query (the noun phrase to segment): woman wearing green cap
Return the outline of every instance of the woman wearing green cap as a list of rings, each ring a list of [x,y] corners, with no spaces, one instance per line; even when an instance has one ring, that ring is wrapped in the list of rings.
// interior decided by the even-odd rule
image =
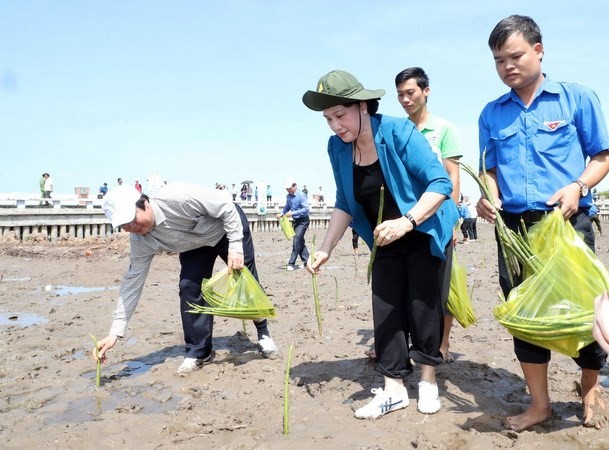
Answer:
[[[435,366],[443,362],[439,350],[443,329],[443,308],[441,303],[440,270],[445,257],[444,252],[452,237],[452,228],[458,217],[457,209],[450,197],[452,185],[445,170],[431,149],[424,136],[417,131],[411,121],[377,114],[378,99],[385,94],[384,90],[367,90],[350,73],[336,70],[322,76],[315,91],[307,91],[303,97],[304,105],[315,111],[323,111],[323,115],[335,135],[329,138],[328,151],[337,187],[336,202],[324,242],[312,257],[307,270],[317,273],[328,260],[332,251],[351,223],[370,248],[375,239],[378,247],[372,270],[372,303],[377,371],[384,375],[384,388],[372,389],[375,396],[369,403],[355,411],[355,418],[376,419],[389,412],[406,407],[409,402],[408,393],[401,378],[413,372],[412,359],[421,367],[421,380],[418,386],[418,411],[431,415],[441,408],[435,376]],[[384,200],[381,223],[377,226],[381,195]],[[408,346],[409,335],[413,345]]]

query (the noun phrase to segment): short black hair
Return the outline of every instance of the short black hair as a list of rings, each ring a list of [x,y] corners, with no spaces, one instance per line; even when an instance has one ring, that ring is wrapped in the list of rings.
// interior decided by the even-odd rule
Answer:
[[[429,87],[429,77],[423,69],[419,67],[411,67],[402,71],[396,75],[395,80],[395,84],[396,88],[401,84],[412,78],[415,78],[418,86],[423,90]]]
[[[142,210],[145,210],[145,201],[147,201],[149,202],[150,200],[148,196],[142,193],[140,198],[136,203],[136,207]]]
[[[537,24],[531,17],[518,15],[512,15],[505,18],[498,23],[492,31],[489,37],[488,44],[491,50],[497,50],[501,49],[509,37],[514,34],[521,34],[526,41],[530,44],[542,43],[542,35],[539,27]]]

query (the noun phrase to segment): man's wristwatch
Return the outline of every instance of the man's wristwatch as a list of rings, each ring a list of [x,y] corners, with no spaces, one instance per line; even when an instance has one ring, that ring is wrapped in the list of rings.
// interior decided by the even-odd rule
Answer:
[[[583,181],[578,179],[578,180],[573,181],[580,187],[580,197],[584,197],[588,195],[589,189],[589,187]]]

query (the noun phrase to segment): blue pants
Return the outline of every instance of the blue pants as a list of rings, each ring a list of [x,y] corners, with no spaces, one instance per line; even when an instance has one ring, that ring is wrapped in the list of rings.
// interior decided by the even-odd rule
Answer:
[[[303,218],[293,219],[293,223],[295,234],[293,239],[293,243],[292,252],[289,261],[288,265],[294,266],[298,257],[300,256],[301,260],[306,264],[309,258],[309,252],[306,246],[304,236],[308,227],[309,227],[310,221],[309,216]]]
[[[214,315],[192,313],[188,312],[191,308],[187,303],[208,306],[201,293],[202,280],[211,278],[215,261],[218,256],[227,263],[229,241],[226,235],[213,247],[206,246],[180,253],[179,258],[181,266],[179,289],[181,316],[186,347],[186,357],[203,359],[210,355],[212,350],[213,321]],[[235,206],[241,218],[243,229],[243,240],[244,264],[258,281],[258,276],[255,263],[255,254],[253,242],[247,218],[239,206]],[[256,326],[259,332],[263,329],[266,330],[266,318],[261,322],[257,322]],[[264,334],[269,334],[267,330]]]

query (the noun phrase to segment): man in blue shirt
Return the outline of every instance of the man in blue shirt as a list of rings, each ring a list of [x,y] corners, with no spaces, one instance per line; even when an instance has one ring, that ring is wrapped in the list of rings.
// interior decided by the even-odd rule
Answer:
[[[472,221],[470,212],[467,205],[464,201],[460,201],[458,205],[460,217],[462,220],[461,226],[460,228],[463,234],[463,243],[469,242],[469,238],[474,235],[471,230],[471,223]]]
[[[309,252],[306,246],[304,236],[309,225],[309,210],[307,196],[297,190],[297,182],[293,179],[287,179],[284,185],[287,191],[286,202],[284,207],[282,213],[277,215],[279,219],[283,214],[292,218],[295,235],[293,239],[293,243],[292,252],[287,267],[287,271],[293,271],[298,257],[303,261],[303,266],[306,266],[309,256]]]
[[[481,167],[486,166],[486,181],[495,200],[496,209],[484,198],[476,204],[479,215],[493,223],[499,213],[510,228],[517,230],[522,219],[527,227],[539,221],[544,213],[559,205],[565,220],[570,220],[590,248],[594,249],[594,233],[587,213],[593,201],[588,189],[599,183],[609,171],[609,135],[599,102],[594,92],[580,85],[552,81],[542,72],[541,64],[544,53],[540,29],[529,16],[509,16],[498,23],[491,33],[488,43],[493,55],[498,76],[512,91],[487,104],[482,112],[479,121],[479,138],[481,154]],[[522,414],[506,418],[505,427],[520,431],[544,421],[552,416],[547,379],[548,363],[551,355],[548,350],[514,338],[514,348],[530,392],[532,403]],[[583,406],[583,424],[589,427],[602,428],[607,422],[605,406],[598,383],[598,371],[604,366],[607,354],[594,342],[580,350],[580,356],[573,359],[581,368],[581,386]],[[504,260],[499,251],[499,270],[501,286],[506,298],[512,288],[522,282],[515,277],[514,286],[510,284]]]
[[[103,184],[99,189],[99,193],[101,196],[102,197],[98,196],[98,198],[102,198],[107,194],[108,190],[108,188],[107,183],[103,183]]]

